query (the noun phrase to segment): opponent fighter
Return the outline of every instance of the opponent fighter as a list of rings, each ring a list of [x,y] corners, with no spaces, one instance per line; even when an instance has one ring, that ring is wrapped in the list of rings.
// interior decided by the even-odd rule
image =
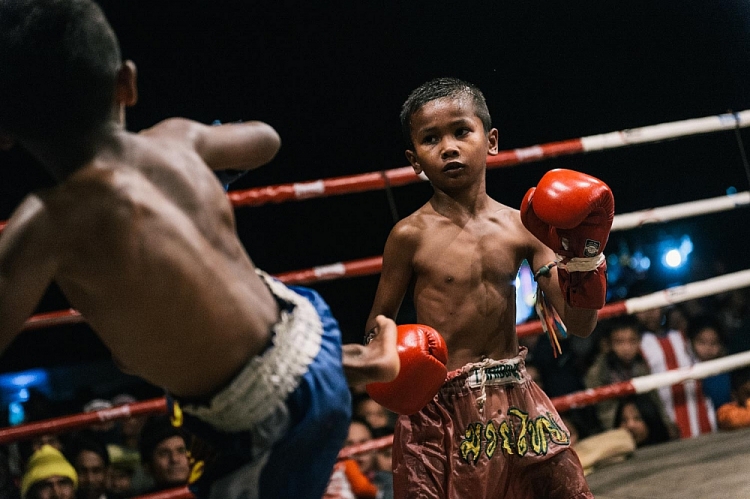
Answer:
[[[216,482],[195,486],[202,498],[320,498],[347,433],[351,402],[344,370],[355,383],[392,380],[399,371],[395,322],[380,317],[376,322],[380,333],[368,346],[348,345],[343,360],[340,331],[325,302],[312,290],[287,287],[255,268],[236,234],[232,208],[212,169],[252,169],[271,161],[281,144],[276,131],[261,121],[210,127],[185,119],[168,119],[136,135],[124,127],[124,109],[137,101],[135,65],[121,60],[117,39],[99,7],[89,0],[17,0],[0,2],[0,144],[7,148],[15,141],[32,154],[57,181],[54,187],[28,196],[14,212],[0,238],[0,351],[6,349],[53,280],[57,283],[71,304],[84,315],[120,366],[181,399],[186,421],[220,451],[226,477],[206,471]]]
[[[401,120],[408,147],[406,155],[416,174],[425,173],[435,190],[429,202],[394,226],[385,244],[382,272],[367,327],[375,326],[379,315],[395,318],[411,282],[418,321],[439,330],[448,345],[448,377],[435,398],[417,414],[399,416],[395,432],[393,454],[395,496],[401,498],[592,498],[578,459],[569,446],[569,434],[549,399],[524,371],[525,348],[520,348],[515,329],[515,277],[524,259],[535,269],[542,301],[548,301],[543,314],[550,324],[563,322],[569,333],[587,337],[596,325],[597,310],[605,304],[606,284],[604,250],[615,210],[611,190],[600,180],[571,170],[551,170],[524,197],[520,212],[491,199],[485,191],[486,157],[498,153],[498,131],[493,128],[483,93],[473,85],[451,77],[429,81],[412,92],[402,107]],[[414,396],[408,389],[390,391],[384,405],[394,407]],[[405,386],[420,387],[419,378]]]

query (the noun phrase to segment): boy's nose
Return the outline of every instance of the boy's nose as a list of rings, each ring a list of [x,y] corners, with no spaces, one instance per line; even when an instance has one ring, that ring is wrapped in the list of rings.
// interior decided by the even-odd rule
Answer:
[[[445,159],[457,156],[459,154],[458,149],[455,145],[455,141],[447,140],[443,142],[443,147],[441,153],[441,158]]]

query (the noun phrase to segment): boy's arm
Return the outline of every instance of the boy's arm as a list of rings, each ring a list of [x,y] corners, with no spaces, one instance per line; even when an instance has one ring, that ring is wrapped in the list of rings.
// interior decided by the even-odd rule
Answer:
[[[10,218],[7,225],[0,236],[0,353],[6,349],[21,330],[25,321],[32,313],[53,279],[57,266],[57,260],[50,250],[49,234],[44,230],[45,222],[45,214],[41,200],[33,195],[26,198]]]
[[[381,275],[373,306],[366,324],[366,332],[367,344],[347,344],[343,346],[343,364],[349,385],[362,385],[375,382],[389,382],[396,378],[400,369],[400,361],[397,346],[397,327],[394,321],[406,291],[411,275],[411,257],[414,245],[410,242],[415,238],[409,236],[413,231],[402,221],[394,227],[385,245]]]
[[[395,320],[412,277],[413,271],[412,264],[418,241],[417,229],[409,225],[405,220],[398,223],[391,232],[384,248],[382,268],[379,282],[371,311],[366,323],[366,335],[375,325],[375,319],[379,314]]]
[[[564,297],[560,287],[557,269],[553,267],[547,276],[538,276],[537,283],[559,315],[566,327],[568,333],[578,336],[585,337],[591,334],[597,323],[598,314],[596,310],[574,307],[568,304]],[[544,266],[555,260],[555,253],[532,235],[529,236],[532,242],[532,256],[529,260],[530,265],[535,273]]]
[[[596,324],[596,311],[604,306],[606,299],[606,261],[603,252],[607,242],[614,215],[614,198],[608,186],[597,178],[573,170],[555,169],[546,173],[535,188],[531,188],[523,199],[520,212],[523,225],[538,239],[554,252],[556,265],[549,273],[549,277],[555,277],[561,291],[564,302],[563,308],[558,308],[559,301],[555,300],[555,306],[572,335],[589,336]],[[538,281],[545,293],[552,292],[549,278],[540,275]],[[540,262],[534,257],[534,272],[551,262]]]
[[[238,170],[251,170],[270,162],[279,150],[281,143],[278,133],[268,124],[258,121],[252,121],[211,126],[182,118],[169,118],[140,133],[148,135],[173,137],[179,140],[188,141],[208,166],[213,170],[233,169]]]

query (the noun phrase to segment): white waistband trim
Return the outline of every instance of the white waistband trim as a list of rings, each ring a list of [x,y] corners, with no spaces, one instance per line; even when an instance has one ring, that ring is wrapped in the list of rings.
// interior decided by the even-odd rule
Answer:
[[[294,305],[293,311],[281,310],[281,319],[273,328],[272,345],[260,356],[253,358],[224,390],[214,396],[208,406],[185,405],[183,409],[221,431],[229,432],[244,431],[250,429],[273,414],[279,404],[284,404],[288,395],[297,388],[299,381],[319,352],[322,341],[323,327],[318,313],[310,302],[264,272],[256,270],[275,296]]]

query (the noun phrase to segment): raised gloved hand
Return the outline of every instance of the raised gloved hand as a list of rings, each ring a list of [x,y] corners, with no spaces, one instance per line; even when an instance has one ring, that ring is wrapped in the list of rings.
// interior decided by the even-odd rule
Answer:
[[[398,325],[398,349],[401,366],[398,376],[393,381],[385,383],[371,383],[366,385],[366,390],[373,400],[393,412],[404,415],[416,413],[432,400],[444,382],[447,374],[447,347],[441,335],[434,329],[428,326],[417,324]]]
[[[599,309],[604,306],[606,299],[606,261],[602,252],[606,245],[614,216],[614,199],[610,188],[599,179],[576,171],[555,168],[543,176],[536,188],[532,188],[526,193],[520,209],[522,222],[529,231],[557,254],[559,283],[566,301],[573,307]]]

